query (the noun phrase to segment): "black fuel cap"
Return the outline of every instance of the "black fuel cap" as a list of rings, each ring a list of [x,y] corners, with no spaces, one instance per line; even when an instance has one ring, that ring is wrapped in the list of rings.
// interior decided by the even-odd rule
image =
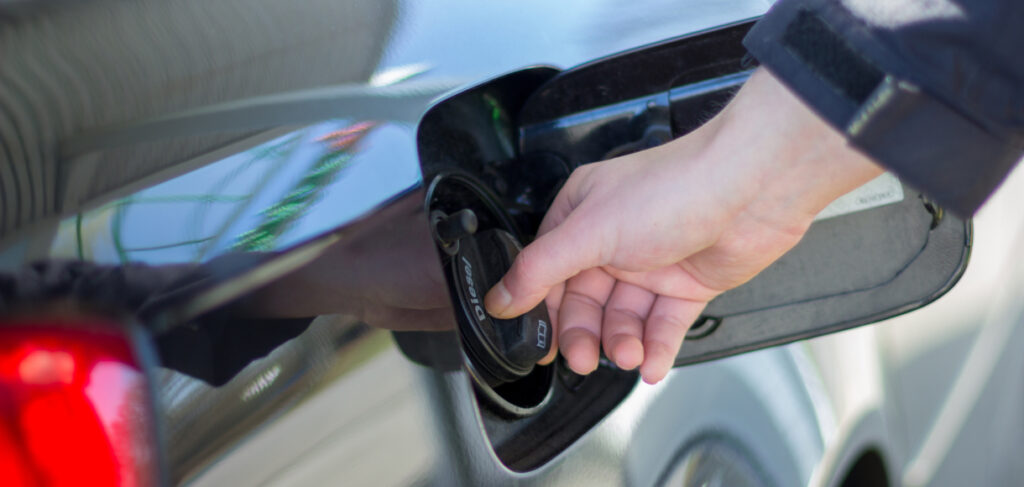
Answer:
[[[525,377],[532,371],[537,361],[547,355],[551,347],[551,328],[546,306],[542,303],[531,311],[515,319],[498,319],[489,315],[484,308],[483,297],[490,288],[495,285],[510,267],[521,248],[515,237],[503,230],[492,229],[461,238],[457,252],[452,259],[452,270],[456,289],[465,316],[462,333],[464,347],[479,378],[493,387]]]

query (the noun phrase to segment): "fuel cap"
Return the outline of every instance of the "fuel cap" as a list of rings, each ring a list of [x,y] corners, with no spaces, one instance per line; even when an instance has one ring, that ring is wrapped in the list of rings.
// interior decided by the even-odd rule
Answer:
[[[460,238],[458,249],[452,259],[452,275],[464,316],[460,322],[464,347],[476,374],[485,382],[493,387],[525,377],[532,371],[537,361],[547,355],[551,347],[551,327],[546,307],[543,303],[527,313],[514,319],[498,319],[489,315],[484,308],[483,297],[490,288],[495,285],[510,267],[521,248],[514,236],[504,230],[492,229]]]

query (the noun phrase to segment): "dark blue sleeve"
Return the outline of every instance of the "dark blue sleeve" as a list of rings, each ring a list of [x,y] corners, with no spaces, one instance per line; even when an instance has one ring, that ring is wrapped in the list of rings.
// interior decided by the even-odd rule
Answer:
[[[850,143],[953,212],[965,217],[974,213],[1024,155],[1024,2],[1017,0],[842,0],[780,0],[752,29],[743,42],[751,53],[832,125],[846,134]]]

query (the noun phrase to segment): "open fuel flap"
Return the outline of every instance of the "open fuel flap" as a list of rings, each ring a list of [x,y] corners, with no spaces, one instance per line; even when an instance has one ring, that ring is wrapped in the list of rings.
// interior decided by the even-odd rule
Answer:
[[[825,334],[885,319],[923,306],[950,290],[965,269],[971,246],[971,223],[949,214],[891,174],[886,174],[834,202],[820,214],[802,241],[785,256],[748,283],[713,300],[689,332],[675,364],[694,363]],[[721,108],[755,68],[740,43],[751,23],[739,24],[642,48],[559,73],[534,93],[518,113],[519,157],[534,158],[542,155],[563,160],[571,167],[603,160],[657,145],[690,132]]]
[[[432,184],[427,208],[443,223],[450,214],[470,208],[479,219],[471,249],[453,252],[443,238],[438,238],[439,253],[448,269],[452,297],[464,312],[460,322],[464,350],[472,373],[483,389],[512,386],[549,368],[528,366],[544,353],[522,349],[508,361],[509,347],[538,342],[538,323],[547,323],[542,310],[536,310],[521,323],[502,324],[477,315],[472,300],[505,272],[517,247],[530,242],[555,194],[575,167],[656,146],[692,131],[722,107],[756,68],[740,42],[752,23],[744,22],[619,54],[564,71],[546,67],[529,68],[488,81],[439,102],[425,115],[418,130],[418,148],[424,175]],[[818,218],[799,245],[751,281],[714,299],[691,329],[675,363],[685,365],[826,334],[891,317],[924,306],[951,289],[965,269],[971,248],[971,223],[951,215],[888,173],[830,205]],[[519,413],[533,409],[552,396],[539,392]],[[538,383],[544,388],[559,375],[558,370]],[[501,337],[494,327],[513,330]],[[615,367],[604,361],[598,371]]]

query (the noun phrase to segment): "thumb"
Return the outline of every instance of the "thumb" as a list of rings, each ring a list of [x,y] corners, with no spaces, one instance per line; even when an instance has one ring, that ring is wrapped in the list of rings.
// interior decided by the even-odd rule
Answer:
[[[599,250],[597,246],[598,239],[587,238],[580,225],[576,224],[577,220],[571,216],[559,225],[539,237],[519,253],[508,272],[485,296],[485,305],[489,313],[496,317],[505,319],[518,316],[532,309],[540,303],[554,286],[564,282],[582,271],[599,265]]]

